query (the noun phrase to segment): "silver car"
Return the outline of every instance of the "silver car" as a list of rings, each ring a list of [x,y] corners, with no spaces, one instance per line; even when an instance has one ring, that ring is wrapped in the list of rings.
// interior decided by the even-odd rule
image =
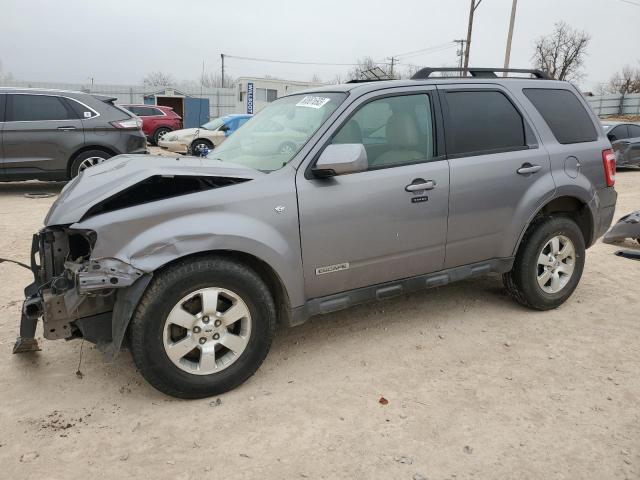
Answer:
[[[640,125],[634,123],[618,122],[612,122],[608,121],[602,123],[604,129],[609,139],[616,154],[617,165],[621,167],[634,166],[640,166]]]
[[[472,69],[470,78],[433,78],[431,69],[423,69],[410,80],[332,85],[282,97],[260,112],[206,158],[155,158],[152,164],[137,156],[122,155],[85,171],[65,187],[45,219],[45,227],[33,237],[31,257],[35,281],[27,287],[16,352],[36,350],[35,327],[41,317],[46,339],[82,338],[97,343],[111,360],[125,344],[143,376],[157,389],[176,397],[195,398],[218,394],[240,385],[258,369],[268,352],[278,324],[294,326],[318,315],[490,273],[502,273],[506,289],[519,304],[538,310],[556,309],[571,296],[582,276],[586,249],[609,228],[615,208],[615,153],[595,116],[571,83],[549,80],[542,72],[531,71],[532,78],[501,78],[492,70]],[[265,143],[262,126],[273,121],[305,138],[292,140],[293,149],[272,148],[284,139]]]

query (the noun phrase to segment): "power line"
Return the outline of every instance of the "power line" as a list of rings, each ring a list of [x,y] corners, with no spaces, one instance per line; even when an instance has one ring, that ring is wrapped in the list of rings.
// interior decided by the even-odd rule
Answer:
[[[447,48],[453,45],[453,42],[448,42],[442,44],[424,48],[422,49],[412,51],[399,54],[395,54],[391,57],[397,58],[398,57],[405,57],[412,56],[415,54],[419,54],[423,52],[428,52],[434,50],[438,50],[447,47]]]

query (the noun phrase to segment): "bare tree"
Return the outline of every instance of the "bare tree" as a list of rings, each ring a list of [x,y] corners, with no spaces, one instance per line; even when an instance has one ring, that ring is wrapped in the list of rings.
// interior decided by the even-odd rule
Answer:
[[[361,79],[362,72],[378,67],[388,76],[390,76],[388,65],[384,65],[378,64],[372,58],[367,56],[363,58],[358,58],[356,61],[356,65],[348,72],[347,77],[352,80],[356,80]]]
[[[166,86],[174,84],[175,82],[174,78],[169,74],[159,71],[154,71],[146,75],[143,79],[143,85],[148,86]]]
[[[201,75],[200,79],[200,83],[203,87],[208,88],[222,88],[226,86],[233,85],[236,80],[225,74],[224,85],[222,83],[222,78],[221,73],[215,72],[208,72]]]
[[[313,83],[320,83],[323,81],[318,73],[314,73],[312,76],[310,81]]]
[[[634,68],[627,65],[620,72],[616,72],[605,87],[608,93],[617,93],[621,94],[640,93],[640,68]]]
[[[535,51],[532,58],[535,68],[545,71],[553,78],[560,80],[579,80],[583,76],[581,69],[584,63],[587,48],[591,38],[589,34],[583,31],[577,31],[562,21],[556,23],[551,34],[538,38],[535,44]]]

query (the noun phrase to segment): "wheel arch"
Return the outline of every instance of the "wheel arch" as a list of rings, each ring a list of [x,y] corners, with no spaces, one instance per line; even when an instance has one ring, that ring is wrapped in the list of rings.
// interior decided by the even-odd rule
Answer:
[[[113,156],[118,155],[118,153],[111,148],[100,145],[85,145],[74,152],[70,157],[67,163],[67,175],[71,178],[71,168],[76,158],[81,154],[88,151],[94,150],[98,150],[103,151]]]
[[[170,268],[176,264],[181,262],[204,257],[214,257],[225,258],[240,263],[254,270],[265,283],[272,294],[277,307],[277,319],[279,324],[287,325],[291,325],[291,305],[288,292],[283,281],[274,268],[267,262],[252,254],[235,250],[222,250],[209,250],[188,254],[171,260],[157,270],[160,271]]]
[[[587,248],[592,245],[594,236],[595,224],[595,219],[592,211],[588,203],[577,197],[572,195],[560,195],[549,200],[536,211],[529,220],[521,232],[513,252],[513,256],[517,253],[524,235],[532,224],[539,218],[543,216],[551,216],[555,214],[562,214],[567,216],[574,220],[581,230]]]

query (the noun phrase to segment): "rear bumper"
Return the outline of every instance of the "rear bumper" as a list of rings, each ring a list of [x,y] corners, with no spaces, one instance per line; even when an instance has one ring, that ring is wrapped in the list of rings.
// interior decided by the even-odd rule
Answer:
[[[605,234],[610,227],[614,216],[617,198],[617,193],[613,187],[599,189],[594,199],[595,204],[593,211],[596,212],[594,224],[594,235],[593,242]]]

